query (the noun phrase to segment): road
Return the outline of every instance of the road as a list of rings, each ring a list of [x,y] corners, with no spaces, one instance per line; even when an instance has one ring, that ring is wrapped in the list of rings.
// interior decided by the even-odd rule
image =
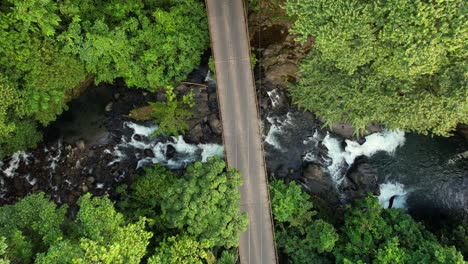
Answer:
[[[277,263],[277,259],[266,173],[255,87],[250,61],[250,48],[245,15],[242,0],[206,0],[210,33],[215,65],[218,94],[223,130],[223,137],[226,159],[228,167],[237,168],[243,174],[244,183],[241,189],[241,210],[249,214],[249,223],[247,232],[241,234],[239,249],[241,264]]]

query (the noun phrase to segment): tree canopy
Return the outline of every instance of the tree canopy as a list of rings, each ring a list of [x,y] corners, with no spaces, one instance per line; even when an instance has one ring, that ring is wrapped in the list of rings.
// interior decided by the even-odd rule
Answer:
[[[468,37],[468,21],[465,14],[468,7],[466,1],[426,1],[420,0],[376,1],[342,0],[332,2],[323,0],[316,1],[288,0],[285,5],[286,12],[295,20],[292,32],[298,35],[298,41],[304,41],[311,37],[315,40],[314,49],[300,65],[300,78],[298,83],[291,88],[291,95],[296,103],[326,119],[328,124],[344,121],[350,123],[361,133],[372,121],[378,121],[391,128],[398,128],[425,134],[447,135],[454,130],[457,123],[468,123],[468,90],[467,83],[468,65],[466,61]]]
[[[43,193],[31,194],[13,205],[0,206],[0,263],[37,263],[41,264],[60,263],[86,264],[91,263],[113,264],[152,263],[214,263],[219,256],[219,263],[234,264],[238,258],[232,253],[239,245],[239,233],[246,229],[247,219],[246,215],[240,213],[240,198],[238,188],[241,183],[239,172],[231,170],[226,170],[224,162],[218,158],[211,158],[205,163],[198,162],[188,166],[183,176],[179,177],[172,172],[158,166],[149,169],[129,188],[121,186],[120,191],[122,196],[117,207],[107,196],[93,197],[89,193],[81,196],[77,204],[79,209],[71,215],[66,214],[67,206],[58,207]]]

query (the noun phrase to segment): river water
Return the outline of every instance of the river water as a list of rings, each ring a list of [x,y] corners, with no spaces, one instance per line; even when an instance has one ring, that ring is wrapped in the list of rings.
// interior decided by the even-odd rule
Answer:
[[[450,138],[430,137],[396,131],[384,131],[367,136],[364,143],[343,139],[323,129],[312,114],[303,112],[285,104],[277,91],[268,91],[271,101],[271,109],[263,113],[263,127],[265,151],[268,173],[277,177],[287,177],[301,180],[303,167],[309,163],[318,164],[329,178],[338,197],[346,199],[339,189],[346,174],[358,157],[365,156],[368,164],[377,170],[380,203],[386,208],[390,200],[394,196],[393,207],[405,208],[415,216],[424,219],[453,215],[468,219],[468,143],[463,137],[455,136]],[[183,137],[150,136],[158,127],[150,123],[132,123],[121,115],[131,109],[132,104],[124,99],[133,100],[131,95],[123,95],[123,99],[114,100],[115,92],[104,91],[105,95],[95,94],[69,110],[68,115],[75,111],[78,117],[58,124],[62,132],[58,133],[48,132],[46,143],[34,151],[20,152],[0,162],[0,178],[1,198],[8,202],[8,198],[44,188],[54,199],[65,196],[64,192],[76,193],[74,198],[63,202],[68,202],[79,197],[77,190],[82,191],[84,184],[99,194],[105,193],[143,167],[156,163],[177,170],[197,160],[204,161],[211,156],[223,156],[223,147],[215,142],[187,143]],[[67,129],[74,133],[68,137],[73,141],[83,137],[92,144],[81,150],[71,146],[64,139]],[[125,109],[118,113],[103,111],[105,104],[102,100],[95,100],[103,97],[114,102],[116,109]],[[212,78],[206,78],[207,85],[214,86]],[[75,134],[80,130],[87,135]]]
[[[394,197],[392,207],[405,208],[414,216],[421,219],[442,219],[447,217],[468,219],[468,144],[465,138],[457,135],[449,138],[425,136],[397,131],[384,131],[367,136],[363,144],[334,135],[321,128],[316,120],[309,114],[298,110],[293,107],[286,109],[275,109],[279,99],[276,91],[269,91],[269,95],[272,102],[273,110],[264,117],[264,135],[268,171],[278,177],[289,177],[300,179],[302,170],[307,163],[319,164],[328,177],[339,197],[346,201],[344,194],[340,192],[340,186],[343,182],[346,174],[357,158],[363,156],[367,158],[367,163],[377,171],[378,187],[380,191],[379,200],[383,207],[389,208],[390,198]]]

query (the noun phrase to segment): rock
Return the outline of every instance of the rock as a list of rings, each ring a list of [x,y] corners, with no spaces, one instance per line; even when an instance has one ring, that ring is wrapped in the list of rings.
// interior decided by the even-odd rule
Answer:
[[[89,190],[88,186],[84,185],[83,184],[81,188],[84,193],[87,193]]]
[[[148,94],[149,93],[145,91],[143,92],[142,93],[143,96],[147,96]]]
[[[86,146],[84,140],[78,140],[76,143],[76,147],[80,150],[84,150]]]
[[[369,193],[373,193],[375,195],[379,195],[378,177],[376,169],[369,164],[362,158],[358,158],[348,171],[346,175],[342,185],[340,187],[347,197],[351,199],[356,199],[364,197]]]
[[[328,176],[319,165],[313,163],[309,163],[303,167],[301,181],[305,184],[303,184],[307,191],[313,194],[315,194],[326,200],[334,203],[338,203],[339,199],[336,195],[336,191],[334,191],[334,187],[332,182]]]
[[[166,154],[166,159],[171,159],[175,156],[176,152],[176,151],[175,147],[171,145],[167,145],[166,147],[166,151],[165,156]]]
[[[195,88],[191,91],[193,91],[195,107],[192,108],[192,112],[193,114],[187,121],[188,124],[191,129],[198,124],[202,122],[204,118],[210,114],[210,109],[208,105],[208,94],[206,90],[206,89]]]
[[[220,120],[219,119],[216,114],[211,114],[209,118],[209,125],[212,132],[218,135],[222,135],[222,124]]]
[[[190,90],[188,86],[184,84],[179,84],[178,86],[174,88],[174,93],[178,96],[182,96],[188,93],[189,93]],[[196,90],[198,90],[197,88]]]
[[[283,87],[287,87],[289,82],[296,79],[297,78],[296,76],[298,71],[298,67],[296,64],[289,62],[284,62],[286,63],[281,63],[273,65],[267,68],[265,72],[265,80],[270,82],[275,85],[277,85]]]
[[[144,155],[147,157],[151,157],[151,158],[155,157],[155,155],[152,149],[146,148],[148,149],[144,149]]]
[[[201,124],[197,124],[187,133],[187,137],[190,142],[199,143],[202,139],[204,135],[203,130],[203,128]]]
[[[165,102],[167,101],[167,97],[165,92],[163,91],[158,91],[156,95],[156,100],[160,102]]]
[[[139,121],[144,121],[149,120],[153,117],[151,116],[154,111],[154,110],[153,106],[149,105],[141,107],[139,107],[132,110],[131,110],[128,116],[130,118]]]
[[[95,178],[93,177],[88,177],[87,180],[88,183],[91,184],[95,182]]]
[[[119,94],[121,93],[115,93],[114,95],[114,99],[117,100],[119,99],[121,95]]]
[[[462,135],[468,140],[468,124],[458,124],[456,132]]]
[[[112,111],[113,103],[114,102],[109,102],[105,107],[105,111],[107,112],[111,112]]]
[[[361,142],[358,143],[362,144],[365,142],[365,138],[361,139],[360,138],[356,138],[354,134],[355,130],[355,128],[349,124],[348,123],[340,122],[341,123],[337,123],[332,126],[331,131],[336,134],[347,139],[356,140],[356,139]],[[361,136],[366,136],[371,134],[380,132],[383,130],[383,126],[382,126],[376,122],[373,122],[372,124],[366,127],[367,131],[367,133],[365,133]],[[325,122],[325,120],[321,119],[322,122]]]
[[[273,108],[282,108],[289,107],[289,99],[285,92],[283,90],[276,88],[273,89],[267,92],[268,96],[268,99],[266,99],[267,102],[270,101],[272,105]],[[259,101],[265,101],[265,99],[263,99]],[[260,105],[265,102],[259,102],[261,104]]]

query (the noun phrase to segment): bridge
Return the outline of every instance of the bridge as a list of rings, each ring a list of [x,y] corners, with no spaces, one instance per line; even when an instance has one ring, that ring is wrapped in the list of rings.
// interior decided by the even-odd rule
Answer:
[[[227,165],[239,170],[243,176],[244,183],[240,190],[241,194],[241,211],[248,213],[249,218],[248,230],[241,235],[239,248],[240,262],[246,264],[277,263],[277,258],[267,180],[256,93],[250,60],[250,49],[246,16],[242,0],[206,0],[209,25],[215,67],[219,102],[223,129],[223,138]]]

